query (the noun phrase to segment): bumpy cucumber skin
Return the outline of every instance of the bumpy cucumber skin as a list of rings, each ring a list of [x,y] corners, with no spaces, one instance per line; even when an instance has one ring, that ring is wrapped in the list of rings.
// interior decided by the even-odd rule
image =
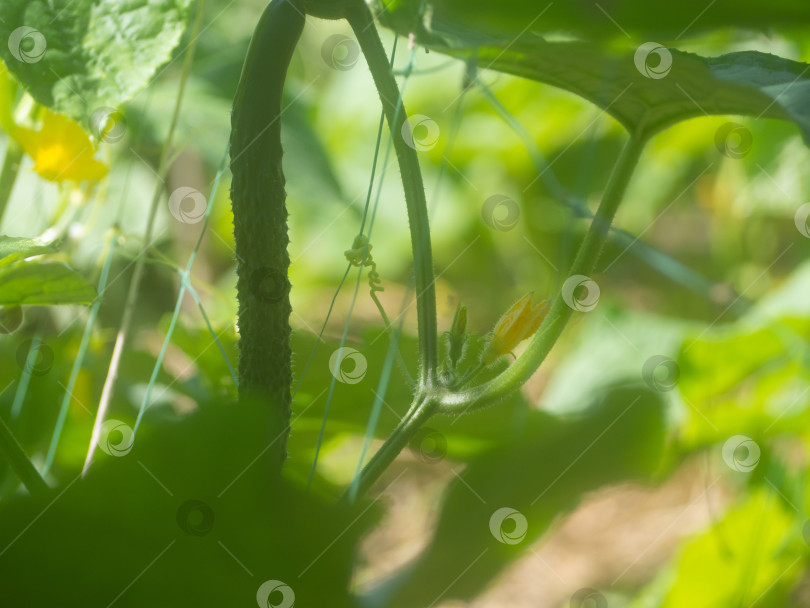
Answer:
[[[237,285],[239,308],[239,400],[266,401],[271,409],[271,458],[281,464],[286,457],[286,443],[289,430],[291,401],[290,292],[287,217],[285,183],[282,167],[281,125],[282,91],[288,67],[305,22],[301,0],[273,0],[265,10],[255,30],[243,68],[233,106],[230,150],[233,179],[231,190],[238,277]]]

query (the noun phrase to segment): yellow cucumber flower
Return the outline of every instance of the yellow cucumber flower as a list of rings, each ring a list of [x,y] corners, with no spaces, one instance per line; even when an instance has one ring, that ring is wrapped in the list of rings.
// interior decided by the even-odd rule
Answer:
[[[536,304],[534,302],[534,292],[529,292],[514,304],[500,319],[496,325],[488,342],[481,355],[481,361],[485,366],[493,363],[500,357],[509,353],[522,341],[532,336],[538,329],[548,311],[548,303],[545,299]]]
[[[95,148],[89,137],[77,122],[66,116],[52,112],[46,109],[40,131],[20,127],[16,128],[11,134],[20,144],[23,149],[35,161],[34,170],[45,179],[56,182],[69,181],[99,180],[107,174],[108,166],[94,158]]]

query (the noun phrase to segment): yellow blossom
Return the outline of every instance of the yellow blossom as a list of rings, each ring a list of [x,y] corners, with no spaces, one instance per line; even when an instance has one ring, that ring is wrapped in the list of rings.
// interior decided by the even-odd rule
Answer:
[[[547,314],[549,306],[546,299],[534,304],[534,292],[529,292],[514,304],[501,318],[496,325],[488,343],[481,355],[481,362],[486,365],[494,363],[498,358],[511,352],[520,342],[534,334]]]
[[[69,181],[99,180],[105,176],[108,169],[105,164],[95,159],[95,149],[89,137],[79,125],[69,117],[46,110],[40,131],[20,127],[15,129],[12,135],[20,144],[25,152],[35,160],[34,169],[39,175],[48,180],[56,182]]]

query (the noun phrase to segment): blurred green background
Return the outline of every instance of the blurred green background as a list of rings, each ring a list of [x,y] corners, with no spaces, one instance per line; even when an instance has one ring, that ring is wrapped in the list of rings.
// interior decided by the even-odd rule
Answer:
[[[797,210],[810,200],[810,154],[795,124],[718,115],[687,120],[654,137],[642,158],[615,223],[664,255],[608,242],[594,277],[601,294],[595,310],[576,316],[544,365],[512,400],[469,416],[431,420],[432,439],[405,452],[380,483],[381,502],[351,534],[359,549],[343,548],[345,576],[357,593],[370,591],[396,572],[392,605],[457,606],[589,606],[673,606],[810,606],[810,495],[808,483],[810,237],[797,228]],[[594,210],[625,136],[623,128],[604,112],[569,92],[485,69],[478,77],[528,134],[551,167],[541,180],[528,147],[477,87],[465,89],[465,63],[418,47],[412,52],[400,37],[394,70],[412,69],[403,94],[408,112],[435,122],[437,139],[420,152],[431,216],[440,332],[448,329],[458,303],[466,304],[476,345],[514,301],[532,289],[544,299],[558,292],[589,223],[556,200],[547,180],[557,180]],[[282,120],[289,209],[295,383],[304,375],[294,402],[285,491],[304,494],[326,406],[330,364],[349,313],[355,273],[341,291],[312,362],[307,364],[363,214],[380,116],[380,102],[347,24],[310,19],[289,71]],[[109,165],[109,175],[92,189],[42,180],[25,156],[0,232],[32,238],[68,226],[59,257],[96,284],[112,227],[121,209],[119,245],[95,329],[71,398],[65,428],[48,481],[62,488],[81,470],[141,236],[181,76],[181,58],[122,107],[126,130],[122,140],[101,145],[97,158]],[[138,300],[133,336],[122,362],[109,416],[133,424],[172,316],[184,267],[203,224],[179,222],[169,211],[169,194],[180,186],[195,188],[210,198],[230,132],[230,107],[253,26],[264,7],[263,2],[208,0],[181,111],[145,278]],[[87,317],[87,306],[25,307],[22,327],[0,338],[0,414],[38,467],[43,465]],[[236,397],[229,369],[193,299],[186,294],[177,328],[160,369],[141,434],[158,462],[171,462],[178,445],[162,438],[168,428]],[[362,353],[369,367],[358,384],[337,383],[309,501],[334,502],[355,473],[388,342],[364,278],[351,316],[347,344]],[[410,241],[398,167],[384,130],[376,176],[385,175],[371,244],[385,291],[378,295],[391,319],[404,319],[401,349],[412,376],[416,370],[416,318],[410,281]],[[213,195],[211,218],[190,277],[230,365],[237,363],[235,268],[227,172]],[[765,33],[737,28],[698,32],[674,45],[710,57],[737,50],[755,50],[809,62],[810,36],[787,27]],[[530,522],[529,538],[517,547],[492,543],[485,519],[499,506],[515,506]],[[375,434],[376,448],[407,409],[411,391],[404,376],[395,370]],[[2,464],[2,498],[10,507],[1,538],[11,541],[27,517],[16,476]],[[103,520],[111,493],[91,488],[49,530],[66,530],[75,517]],[[519,219],[496,229],[484,203],[497,194],[518,202]],[[731,121],[741,126],[745,152],[724,155],[716,133]],[[49,565],[58,570],[83,537],[66,534]],[[340,531],[338,524],[308,537],[312,558]],[[33,339],[42,341],[39,369],[25,363]],[[620,33],[605,44],[615,49],[635,48]],[[207,576],[235,585],[218,562]],[[98,453],[96,465],[109,473],[118,461]],[[191,40],[187,31],[174,53],[178,59]],[[150,500],[134,490],[130,509]],[[20,555],[37,555],[34,537]],[[386,49],[393,45],[393,33],[381,30]],[[656,369],[654,356],[673,365]],[[194,549],[176,567],[193,562]],[[547,497],[531,502],[550,483]]]

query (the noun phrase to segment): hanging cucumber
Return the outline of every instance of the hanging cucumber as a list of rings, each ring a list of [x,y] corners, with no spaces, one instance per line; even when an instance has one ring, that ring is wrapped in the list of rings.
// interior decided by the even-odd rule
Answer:
[[[280,464],[285,459],[291,407],[290,288],[285,180],[282,169],[281,122],[283,85],[291,58],[305,23],[304,11],[299,0],[273,0],[265,10],[255,30],[243,68],[233,106],[230,150],[233,179],[231,189],[238,276],[237,288],[239,307],[239,400],[266,403],[271,410],[272,458]]]

